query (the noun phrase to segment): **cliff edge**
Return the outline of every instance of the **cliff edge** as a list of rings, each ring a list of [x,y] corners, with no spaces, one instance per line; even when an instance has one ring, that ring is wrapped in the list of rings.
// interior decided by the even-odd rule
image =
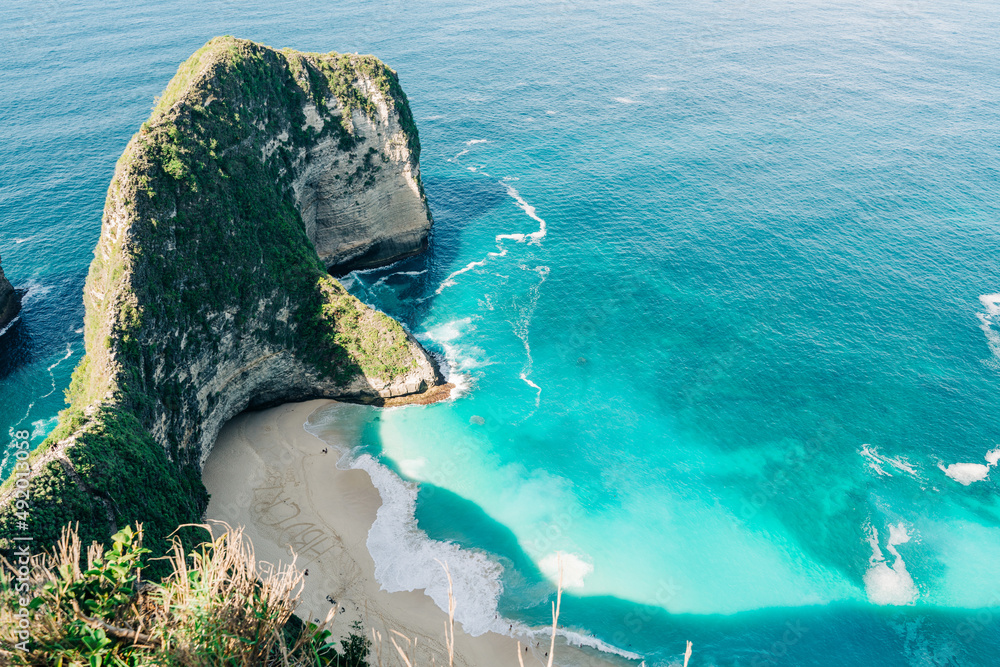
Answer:
[[[0,330],[2,330],[16,317],[20,310],[20,296],[5,276],[1,264],[0,266]]]
[[[431,222],[419,175],[419,137],[395,73],[374,57],[275,50],[246,40],[216,37],[183,64],[119,160],[107,196],[100,238],[85,287],[85,356],[75,371],[58,428],[0,488],[0,550],[16,535],[30,535],[43,544],[53,544],[63,523],[78,520],[83,541],[103,540],[126,524],[144,520],[152,546],[179,524],[199,520],[208,500],[199,473],[222,424],[246,408],[299,399],[323,397],[375,402],[409,395],[419,401],[443,382],[429,356],[399,323],[357,301],[327,271],[387,263],[424,249]],[[12,500],[21,478],[29,479],[32,495],[30,512],[20,516]]]

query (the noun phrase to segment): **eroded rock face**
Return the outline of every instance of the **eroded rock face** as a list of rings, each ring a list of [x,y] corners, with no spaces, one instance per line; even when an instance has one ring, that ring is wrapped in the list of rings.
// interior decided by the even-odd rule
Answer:
[[[20,296],[5,276],[1,264],[0,266],[0,330],[4,329],[17,315],[20,310]]]
[[[355,109],[349,116],[351,129],[359,141],[346,155],[332,138],[318,144],[306,152],[299,172],[292,185],[307,231],[325,265],[334,274],[387,264],[426,250],[431,223],[430,214],[419,178],[419,164],[389,100],[369,81],[361,80],[358,84],[368,91],[377,111],[371,116]],[[310,109],[306,111],[318,130],[322,130],[323,121]]]

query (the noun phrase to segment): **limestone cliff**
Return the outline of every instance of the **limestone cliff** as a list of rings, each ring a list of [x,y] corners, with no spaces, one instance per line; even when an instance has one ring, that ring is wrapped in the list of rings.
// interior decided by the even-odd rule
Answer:
[[[0,264],[0,330],[4,329],[17,315],[20,309],[20,297],[11,284],[6,278]]]
[[[372,56],[281,52],[246,40],[215,38],[185,62],[119,160],[107,196],[101,235],[84,291],[86,355],[75,372],[59,427],[32,457],[33,500],[28,531],[49,543],[65,520],[80,521],[84,539],[101,538],[132,520],[145,521],[154,540],[180,523],[198,520],[207,500],[199,470],[224,422],[248,407],[315,396],[369,401],[424,392],[442,383],[429,356],[398,323],[351,297],[325,269],[386,263],[424,249],[430,221],[419,177],[419,141],[407,102],[394,73]],[[0,510],[0,538],[16,534],[8,482],[7,506]]]

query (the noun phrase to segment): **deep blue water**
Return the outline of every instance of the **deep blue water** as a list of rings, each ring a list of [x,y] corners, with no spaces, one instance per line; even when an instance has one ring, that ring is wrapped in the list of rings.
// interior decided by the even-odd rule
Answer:
[[[21,321],[0,339],[0,425],[34,430],[36,443],[53,427],[72,368],[82,355],[82,291],[114,162],[181,61],[212,36],[226,33],[304,50],[373,52],[398,70],[421,131],[423,176],[436,223],[428,255],[345,281],[356,295],[402,320],[452,364],[462,397],[431,407],[349,413],[365,423],[359,446],[420,488],[415,507],[419,529],[465,548],[469,582],[502,566],[500,600],[460,599],[472,627],[496,604],[505,617],[527,623],[545,622],[555,553],[563,552],[568,584],[563,623],[663,666],[677,661],[687,639],[695,642],[693,665],[991,665],[1000,646],[1000,475],[987,459],[1000,444],[1000,290],[1000,7],[989,3],[609,3],[563,2],[482,6],[296,2],[250,6],[224,0],[193,3],[41,2],[29,7],[0,6],[0,100],[0,253],[9,278],[30,290]]]

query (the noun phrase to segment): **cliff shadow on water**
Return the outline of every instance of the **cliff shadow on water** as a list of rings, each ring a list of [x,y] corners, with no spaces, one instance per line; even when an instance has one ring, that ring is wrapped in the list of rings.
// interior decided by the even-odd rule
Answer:
[[[53,544],[67,521],[79,522],[81,539],[103,541],[121,527],[141,520],[154,552],[176,525],[200,520],[208,499],[199,473],[221,426],[244,408],[321,396],[366,402],[422,400],[443,381],[429,356],[398,322],[362,304],[329,275],[330,268],[385,264],[424,250],[431,223],[419,171],[419,136],[395,73],[374,57],[276,50],[247,40],[215,38],[183,63],[118,161],[108,192],[99,241],[84,289],[86,354],[75,371],[58,427],[0,488],[0,550],[10,550],[15,536],[31,536],[40,544]],[[13,504],[16,484],[30,482],[33,497],[30,517],[18,517]]]
[[[7,378],[30,363],[42,363],[51,358],[58,360],[67,350],[76,337],[76,330],[81,326],[84,310],[81,302],[78,307],[53,309],[50,304],[73,304],[81,290],[86,276],[79,272],[57,274],[47,278],[43,286],[30,281],[25,287],[17,289],[20,305],[17,315],[0,330],[5,332],[0,337],[0,379]]]

